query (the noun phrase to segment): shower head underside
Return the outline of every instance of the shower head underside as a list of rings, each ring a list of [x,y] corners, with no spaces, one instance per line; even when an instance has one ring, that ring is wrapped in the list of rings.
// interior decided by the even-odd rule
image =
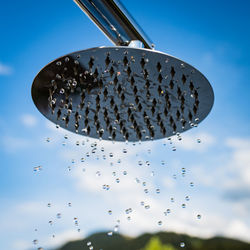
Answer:
[[[60,58],[46,66],[35,78],[32,89],[32,96],[35,104],[42,114],[53,122],[70,131],[96,138],[110,139],[120,141],[133,141],[153,139],[158,139],[171,136],[175,133],[180,133],[193,127],[205,118],[213,106],[213,91],[207,79],[197,70],[184,62],[163,53],[150,50],[124,47],[104,47],[79,51]]]
[[[151,49],[135,48],[128,46],[117,46],[115,47],[99,47],[75,52],[55,60],[42,69],[34,80],[32,87],[32,98],[37,108],[43,115],[54,123],[66,129],[79,134],[106,140],[125,141],[143,141],[168,137],[174,134],[183,132],[195,126],[207,116],[213,106],[214,96],[212,88],[208,81],[200,72],[190,65],[172,56]]]

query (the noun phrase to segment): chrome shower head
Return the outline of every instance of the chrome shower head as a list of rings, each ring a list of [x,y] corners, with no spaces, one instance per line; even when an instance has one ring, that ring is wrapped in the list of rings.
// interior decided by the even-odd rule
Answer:
[[[200,72],[190,65],[174,57],[152,49],[152,44],[139,28],[135,28],[136,24],[129,16],[117,1],[76,0],[78,4],[85,12],[115,44],[120,46],[94,48],[75,52],[55,60],[42,69],[34,80],[32,87],[32,96],[35,104],[40,112],[53,122],[70,131],[96,138],[108,139],[118,141],[142,141],[167,137],[188,130],[203,120],[209,113],[213,105],[214,97],[212,88],[208,81]]]

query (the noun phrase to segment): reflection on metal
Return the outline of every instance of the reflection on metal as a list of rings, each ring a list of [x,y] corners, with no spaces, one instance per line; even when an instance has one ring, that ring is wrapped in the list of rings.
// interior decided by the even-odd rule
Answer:
[[[214,98],[212,89],[206,78],[196,69],[180,60],[166,54],[157,51],[127,47],[104,47],[90,49],[76,52],[58,59],[46,66],[35,79],[32,88],[32,96],[35,104],[42,114],[56,124],[73,132],[91,137],[121,141],[143,141],[168,137],[185,131],[195,126],[205,118],[212,108]]]
[[[154,50],[154,46],[146,36],[138,27],[118,1],[112,0],[107,1],[101,0],[74,0],[84,11],[113,42],[120,46],[94,48],[72,53],[57,59],[49,64],[41,70],[34,80],[32,87],[32,98],[39,111],[48,119],[66,129],[79,134],[107,140],[126,141],[144,141],[165,138],[186,131],[200,123],[208,114],[213,106],[214,94],[210,83],[200,72],[190,65],[172,56]]]
[[[138,40],[142,42],[145,48],[152,48],[150,40],[124,7],[119,1],[115,0],[74,0],[78,5],[87,15],[104,33],[115,45],[120,46],[126,46],[133,40]]]

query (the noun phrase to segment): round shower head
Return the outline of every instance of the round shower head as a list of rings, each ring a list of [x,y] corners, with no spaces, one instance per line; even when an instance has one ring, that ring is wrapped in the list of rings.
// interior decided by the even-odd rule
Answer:
[[[194,127],[207,116],[213,106],[214,96],[212,88],[208,81],[200,72],[190,65],[174,57],[151,49],[133,48],[126,46],[103,47],[84,50],[67,55],[55,60],[42,69],[34,80],[32,87],[32,98],[39,111],[48,119],[66,129],[79,134],[107,140],[126,141],[132,141],[158,139],[171,136],[176,133],[180,133]]]

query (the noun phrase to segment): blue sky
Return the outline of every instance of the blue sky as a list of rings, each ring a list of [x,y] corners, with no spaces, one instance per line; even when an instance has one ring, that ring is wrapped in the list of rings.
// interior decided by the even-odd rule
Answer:
[[[91,154],[93,141],[56,128],[37,111],[31,99],[31,85],[35,76],[44,65],[58,57],[71,52],[98,46],[111,46],[109,41],[71,0],[35,1],[25,1],[2,1],[0,12],[0,28],[1,32],[0,47],[0,155],[1,159],[0,194],[0,248],[12,250],[35,249],[40,246],[47,248],[57,246],[68,240],[82,237],[99,230],[111,231],[120,219],[120,232],[131,235],[137,235],[145,231],[164,230],[182,232],[204,237],[223,235],[250,241],[250,105],[250,86],[249,82],[250,62],[250,43],[249,16],[250,4],[246,1],[155,1],[122,1],[155,44],[157,49],[177,57],[191,64],[201,71],[212,84],[215,94],[215,102],[211,113],[198,127],[183,134],[183,138],[180,142],[174,137],[172,146],[167,140],[133,146],[129,145],[98,142],[97,153]],[[102,184],[110,184],[110,191],[102,190]],[[140,205],[141,200],[150,205],[148,210]],[[42,171],[34,172],[32,168],[42,165]],[[172,212],[165,217],[163,213],[169,207]],[[129,216],[123,211],[132,207],[132,212]],[[144,180],[150,193],[144,193]],[[186,169],[186,177],[181,176],[182,168]],[[79,226],[75,226],[74,217],[78,218]],[[202,218],[197,221],[196,214],[201,214]],[[33,239],[38,239],[37,246],[32,243]],[[176,152],[171,151],[174,144],[177,148]],[[122,152],[123,148],[128,150],[127,155]],[[155,192],[156,188],[161,190],[160,195]],[[186,203],[186,209],[181,208],[182,203]],[[61,213],[61,219],[56,218],[57,213]],[[185,200],[186,195],[190,196],[190,201]],[[175,198],[174,204],[170,200],[171,196]],[[81,146],[76,146],[76,141],[80,141]],[[63,139],[66,133],[70,139]],[[103,145],[105,149],[104,153],[100,150]],[[143,166],[138,166],[139,161],[143,162]],[[81,157],[85,157],[85,162],[81,162]],[[116,183],[116,178],[120,178],[120,183]],[[139,179],[140,183],[134,182],[135,178]],[[190,187],[190,182],[194,182],[194,187]],[[197,143],[197,138],[201,139],[201,143]],[[150,160],[150,167],[145,162]],[[114,157],[108,155],[113,151]],[[111,208],[112,215],[107,214]],[[162,226],[156,224],[161,220]],[[90,151],[90,157],[85,156]],[[131,221],[126,220],[131,215]],[[45,141],[49,136],[50,142]],[[107,159],[103,160],[103,153]],[[53,224],[49,225],[51,219]]]

